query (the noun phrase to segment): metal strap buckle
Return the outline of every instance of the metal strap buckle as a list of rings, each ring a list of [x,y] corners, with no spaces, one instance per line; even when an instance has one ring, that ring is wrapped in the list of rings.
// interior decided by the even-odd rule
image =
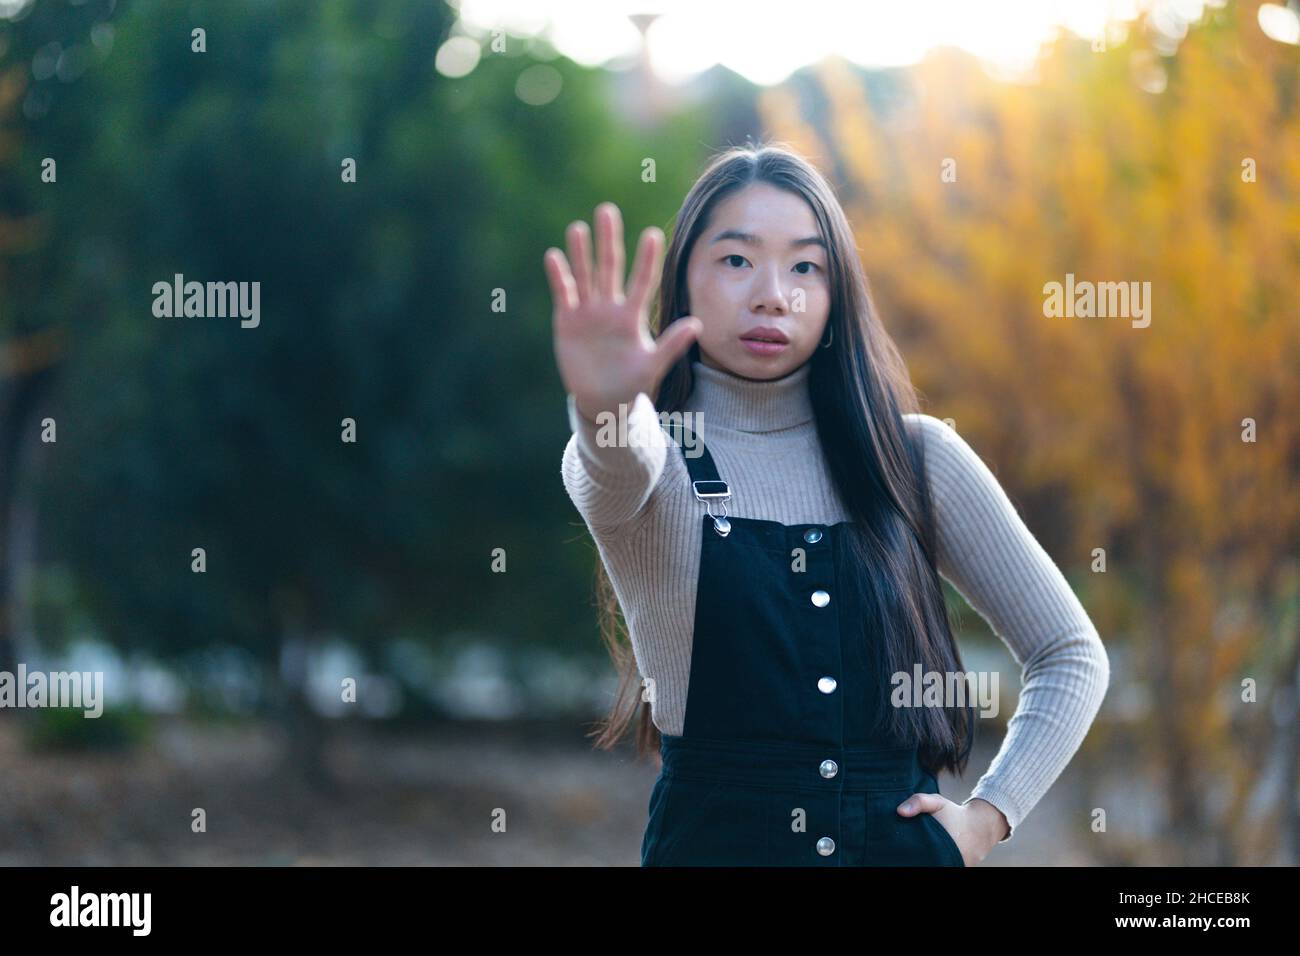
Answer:
[[[704,501],[729,499],[731,495],[729,486],[725,481],[717,480],[697,480],[692,482],[693,491],[698,499]],[[701,491],[700,487],[702,484],[708,486],[721,486],[721,490]]]
[[[727,516],[726,502],[731,496],[729,485],[723,480],[699,480],[692,482],[693,491],[698,499],[706,503],[709,516],[713,518],[715,530],[719,535],[725,538],[731,530],[731,524]],[[721,515],[714,512],[714,501],[719,503],[721,510]],[[701,490],[701,485],[705,485],[708,490]]]

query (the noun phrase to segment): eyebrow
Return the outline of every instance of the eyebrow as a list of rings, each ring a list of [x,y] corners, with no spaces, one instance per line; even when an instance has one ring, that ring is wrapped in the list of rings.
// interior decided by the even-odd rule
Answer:
[[[710,240],[710,245],[727,240],[734,240],[750,245],[759,246],[763,244],[761,238],[753,234],[734,229],[726,229],[719,233]],[[827,249],[826,243],[818,236],[794,239],[790,244],[791,249],[811,245],[815,245]]]

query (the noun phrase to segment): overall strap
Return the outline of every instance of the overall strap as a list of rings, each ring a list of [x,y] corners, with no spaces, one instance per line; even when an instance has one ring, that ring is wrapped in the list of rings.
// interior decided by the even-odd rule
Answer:
[[[718,535],[724,538],[731,532],[731,524],[727,516],[726,504],[731,495],[730,485],[720,479],[715,463],[707,448],[694,432],[686,426],[684,421],[674,421],[668,427],[675,441],[681,449],[690,476],[692,492],[695,497],[706,504],[708,516],[712,519],[714,528]],[[697,455],[687,455],[685,438],[689,435],[692,439],[692,451],[698,451]],[[721,513],[714,511],[716,506]]]
[[[694,431],[686,426],[683,421],[675,421],[666,426],[682,453],[692,482],[705,480],[716,481],[721,480],[713,459],[707,448]],[[689,434],[693,439],[694,450],[700,453],[694,457],[687,454],[685,437]]]

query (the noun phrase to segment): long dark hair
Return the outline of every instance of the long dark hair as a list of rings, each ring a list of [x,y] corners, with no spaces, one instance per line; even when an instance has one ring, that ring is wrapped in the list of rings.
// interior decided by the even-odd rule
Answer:
[[[864,640],[870,640],[885,674],[908,673],[919,661],[925,673],[955,674],[964,670],[949,624],[935,557],[935,531],[922,442],[912,440],[901,416],[920,411],[917,396],[899,351],[878,318],[847,219],[829,184],[810,163],[782,144],[732,147],[714,158],[683,201],[667,248],[652,321],[658,334],[690,311],[686,270],[693,244],[707,227],[713,206],[724,196],[760,181],[801,196],[810,206],[827,247],[831,298],[828,324],[831,347],[814,351],[808,386],[817,429],[831,477],[848,511],[853,571],[865,593]],[[638,713],[637,756],[658,750],[660,735],[651,718],[650,702],[641,699],[641,682],[612,585],[598,559],[596,585],[602,636],[621,677],[612,712],[598,725],[596,747],[612,748]],[[973,707],[887,707],[887,732],[898,741],[915,742],[925,770],[964,771],[974,735]],[[693,387],[692,361],[700,359],[697,343],[666,373],[654,401],[660,413],[681,410]]]

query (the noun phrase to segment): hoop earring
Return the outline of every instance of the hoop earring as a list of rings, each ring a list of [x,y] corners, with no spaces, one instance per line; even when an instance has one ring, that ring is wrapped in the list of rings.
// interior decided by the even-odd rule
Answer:
[[[834,330],[833,325],[828,323],[830,330],[830,335],[826,341],[822,342],[821,348],[829,348],[833,341],[834,334]]]

